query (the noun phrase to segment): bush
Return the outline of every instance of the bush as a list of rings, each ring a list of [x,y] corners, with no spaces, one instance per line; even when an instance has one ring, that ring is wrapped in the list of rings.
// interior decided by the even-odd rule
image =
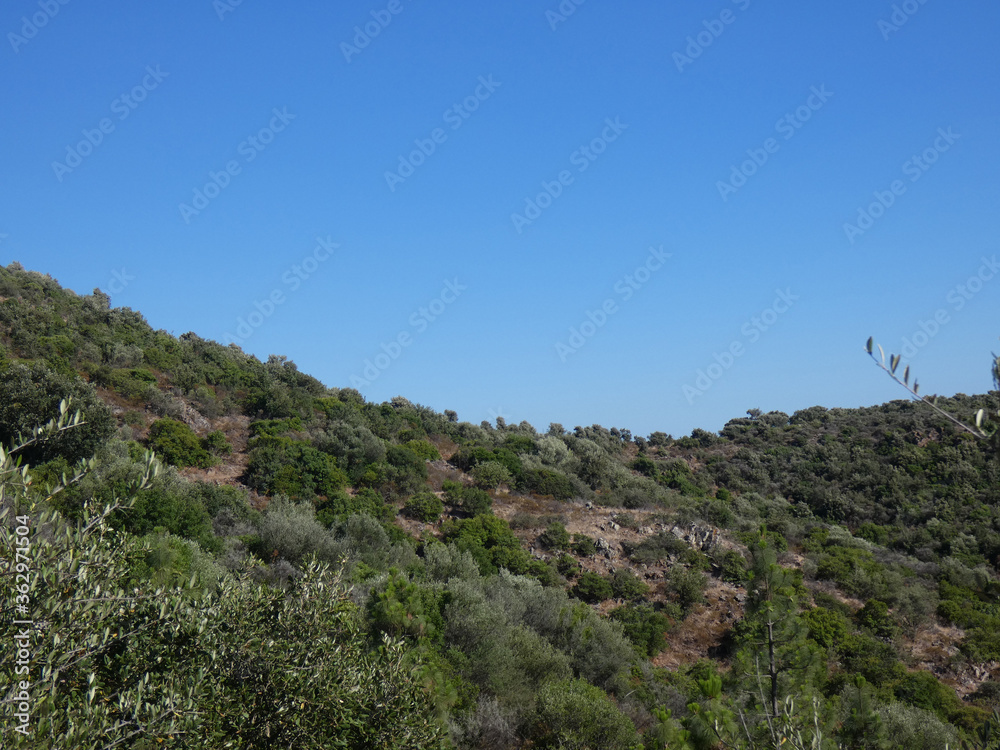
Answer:
[[[848,621],[843,614],[823,607],[818,606],[803,613],[802,619],[809,629],[809,637],[825,648],[837,648],[849,634],[849,626]]]
[[[492,513],[492,506],[493,500],[487,492],[481,489],[474,487],[465,487],[462,492],[460,508],[465,512],[473,516],[488,514]]]
[[[619,710],[603,691],[581,679],[548,682],[539,690],[535,731],[535,746],[541,748],[599,748],[603,750],[630,750],[637,745],[639,739],[632,721]]]
[[[734,549],[727,549],[722,555],[720,563],[720,578],[724,581],[739,585],[746,582],[748,571],[746,561],[742,554]]]
[[[409,495],[422,489],[428,476],[425,460],[405,446],[390,446],[386,451],[386,462],[388,466],[385,476],[385,481],[388,485],[387,490],[394,496]]]
[[[477,488],[495,490],[500,484],[508,484],[512,481],[512,476],[509,470],[502,463],[495,461],[487,461],[476,465],[470,472]]]
[[[572,595],[585,602],[592,603],[598,603],[612,597],[613,593],[612,585],[608,580],[596,573],[587,571],[582,574],[571,591]]]
[[[899,680],[906,672],[899,660],[896,651],[892,645],[866,635],[852,634],[843,639],[838,648],[843,667],[848,671],[859,673],[869,682],[878,687]]]
[[[481,515],[491,513],[493,500],[487,492],[476,487],[465,487],[461,483],[450,480],[444,480],[442,486],[447,502],[472,516]]]
[[[495,575],[501,567],[516,573],[523,573],[528,571],[532,561],[518,539],[504,520],[492,515],[482,515],[453,522],[446,521],[444,528],[444,541],[453,542],[458,548],[469,552],[476,561],[483,575]]]
[[[866,630],[876,637],[886,639],[892,639],[896,633],[897,628],[892,618],[889,614],[889,609],[887,603],[871,598],[855,615],[855,620],[858,626]]]
[[[293,564],[298,564],[314,552],[322,559],[331,561],[335,559],[333,539],[330,534],[316,519],[313,505],[306,503],[294,503],[279,495],[272,499],[260,521],[259,532],[259,546],[253,551],[266,561],[285,559]]]
[[[566,475],[547,469],[536,469],[524,472],[520,484],[522,488],[537,495],[550,496],[558,500],[568,500],[576,495],[572,482]]]
[[[149,429],[149,446],[167,462],[180,467],[191,466],[206,468],[218,462],[205,448],[196,434],[185,423],[169,418],[162,418],[155,421]]]
[[[570,536],[562,523],[556,522],[552,522],[539,537],[538,541],[550,550],[560,551],[569,549],[570,545]]]
[[[680,607],[686,612],[696,605],[705,601],[704,593],[708,580],[704,573],[694,568],[690,569],[675,565],[670,572],[667,585],[668,590]]]
[[[135,493],[135,504],[115,517],[116,525],[138,535],[144,535],[159,530],[165,530],[180,537],[198,542],[204,549],[214,552],[221,551],[221,542],[213,535],[211,518],[199,500],[196,486],[157,480],[148,487]]]
[[[947,726],[933,714],[927,711],[900,703],[892,703],[877,710],[888,735],[892,740],[892,747],[901,750],[944,750],[948,747],[959,747],[959,738],[953,727]]]
[[[661,612],[655,610],[651,604],[631,604],[616,608],[610,612],[609,617],[622,625],[625,634],[633,644],[638,655],[643,658],[652,658],[658,654],[666,648],[665,633],[669,630],[671,622],[669,617]]]
[[[674,557],[682,560],[689,559],[692,549],[689,545],[669,532],[661,532],[646,539],[641,543],[630,553],[630,558],[637,564],[656,564],[669,557]]]
[[[317,519],[326,527],[331,527],[336,523],[356,514],[363,514],[381,521],[387,521],[396,513],[393,507],[386,504],[382,496],[372,488],[362,488],[352,496],[342,490],[338,490],[328,497],[319,497],[315,503]]]
[[[223,432],[216,430],[206,435],[202,442],[204,449],[214,455],[229,455],[232,451],[232,447]]]
[[[440,518],[444,508],[442,501],[433,493],[426,491],[411,496],[404,506],[403,511],[406,515],[426,523],[432,523]]]
[[[286,438],[260,438],[250,452],[246,476],[247,485],[259,492],[271,495],[280,493],[293,497],[310,497],[317,495],[331,497],[348,483],[348,478],[338,466],[335,459],[304,442],[294,442]]]
[[[578,575],[581,570],[581,565],[573,556],[563,553],[556,561],[556,568],[559,574],[567,578],[572,578]]]
[[[127,399],[135,401],[146,398],[151,389],[156,390],[157,379],[150,371],[140,368],[108,370],[102,367],[96,378],[101,384],[108,387]]]
[[[631,469],[651,478],[656,478],[658,472],[657,471],[656,465],[652,460],[645,456],[639,456],[634,460],[630,466]]]
[[[907,672],[895,686],[893,691],[896,698],[913,706],[934,712],[940,718],[946,721],[951,720],[951,715],[961,709],[962,705],[954,690],[942,684],[932,673],[925,671]]]
[[[573,534],[572,550],[578,555],[588,557],[596,554],[597,549],[593,539],[585,534]]]
[[[429,441],[416,439],[406,442],[405,446],[415,454],[425,460],[434,461],[442,459],[439,452]]]
[[[636,576],[632,571],[623,568],[615,571],[611,578],[611,584],[613,593],[615,597],[627,600],[635,600],[644,598],[649,593],[649,586]]]

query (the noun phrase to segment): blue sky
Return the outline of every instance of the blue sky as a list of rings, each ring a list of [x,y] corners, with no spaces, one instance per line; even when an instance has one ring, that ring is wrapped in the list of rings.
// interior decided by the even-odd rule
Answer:
[[[641,434],[716,429],[747,411],[869,405],[905,396],[862,352],[869,334],[891,351],[905,349],[925,391],[984,393],[1000,329],[1000,210],[999,6],[985,0],[777,4],[748,0],[689,3],[529,2],[501,5],[406,0],[340,3],[188,0],[168,5],[13,0],[0,10],[0,83],[6,104],[0,112],[0,261],[43,271],[81,294],[99,286],[159,329],[237,343],[262,359],[281,353],[331,387],[355,386],[371,401],[399,395],[464,419],[616,426]]]

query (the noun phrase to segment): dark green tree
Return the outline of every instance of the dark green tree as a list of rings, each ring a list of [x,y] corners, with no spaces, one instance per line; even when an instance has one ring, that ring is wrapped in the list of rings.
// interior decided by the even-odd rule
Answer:
[[[9,445],[15,442],[20,434],[29,435],[34,427],[47,423],[58,411],[61,400],[72,399],[73,408],[80,411],[82,419],[81,424],[73,429],[59,432],[25,447],[20,454],[26,463],[36,465],[60,457],[70,464],[90,458],[115,429],[114,421],[110,411],[99,398],[94,387],[78,378],[57,373],[41,362],[28,365],[0,362],[0,444]]]

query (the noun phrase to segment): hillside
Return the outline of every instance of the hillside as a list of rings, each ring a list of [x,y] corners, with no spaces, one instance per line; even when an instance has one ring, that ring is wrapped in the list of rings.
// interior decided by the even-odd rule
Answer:
[[[328,387],[279,355],[265,361],[190,333],[174,338],[101,294],[77,295],[47,276],[13,265],[0,269],[0,442],[30,469],[32,482],[21,481],[9,459],[0,475],[5,527],[34,529],[33,621],[32,715],[67,746],[103,747],[117,741],[143,747],[326,747],[338,741],[364,747],[685,747],[805,745],[856,747],[942,747],[973,739],[1000,704],[1000,473],[996,441],[974,438],[911,400],[855,410],[814,407],[789,414],[751,409],[716,433],[633,435],[627,428],[466,422],[400,398],[376,405],[351,388]],[[982,407],[995,412],[999,393],[941,398],[938,405],[965,420]],[[16,599],[17,531],[5,535],[4,602]],[[32,442],[30,430],[57,416],[66,397],[71,412]],[[113,588],[132,609],[91,605]],[[65,560],[95,559],[89,579]],[[152,476],[147,449],[162,467]],[[7,616],[3,633],[19,631]]]

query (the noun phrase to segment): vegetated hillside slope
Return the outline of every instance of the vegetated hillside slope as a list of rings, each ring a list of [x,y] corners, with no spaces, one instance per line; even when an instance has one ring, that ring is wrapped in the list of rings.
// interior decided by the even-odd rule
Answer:
[[[184,640],[91,642],[89,662],[67,658],[66,678],[44,704],[101,731],[180,746],[317,746],[334,741],[405,746],[517,747],[521,746],[654,747],[773,744],[796,732],[848,747],[942,747],[978,731],[1000,698],[1000,521],[996,446],[957,431],[920,404],[902,401],[865,409],[807,409],[791,414],[751,410],[716,434],[632,436],[628,429],[467,423],[400,398],[369,404],[353,389],[328,388],[281,356],[264,361],[189,333],[175,339],[99,293],[80,297],[49,278],[13,265],[0,269],[0,443],[7,446],[57,414],[60,400],[70,396],[86,422],[17,451],[35,479],[21,490],[25,502],[92,454],[97,458],[87,473],[46,502],[71,523],[124,496],[135,502],[107,516],[116,544],[133,545],[121,574],[137,592],[161,585],[178,609],[148,616],[158,623],[203,622]],[[305,667],[324,676],[322,622],[328,622],[358,675],[352,708],[289,678]],[[399,720],[374,739],[380,684],[368,669],[373,658],[398,682]],[[167,711],[142,716],[129,697],[144,674]],[[941,400],[941,405],[962,417],[997,402],[995,394]],[[118,707],[106,715],[85,711],[92,683]],[[166,468],[143,485],[146,448],[153,449]],[[265,599],[279,616],[272,623],[249,616]],[[220,610],[258,630],[238,632],[216,618]],[[102,622],[126,631],[125,612],[108,609]],[[171,675],[205,687],[179,698]],[[285,640],[276,654],[251,644],[275,642],[278,630]],[[44,641],[45,649],[66,654],[66,638]],[[311,559],[331,566],[335,580],[311,569]]]

